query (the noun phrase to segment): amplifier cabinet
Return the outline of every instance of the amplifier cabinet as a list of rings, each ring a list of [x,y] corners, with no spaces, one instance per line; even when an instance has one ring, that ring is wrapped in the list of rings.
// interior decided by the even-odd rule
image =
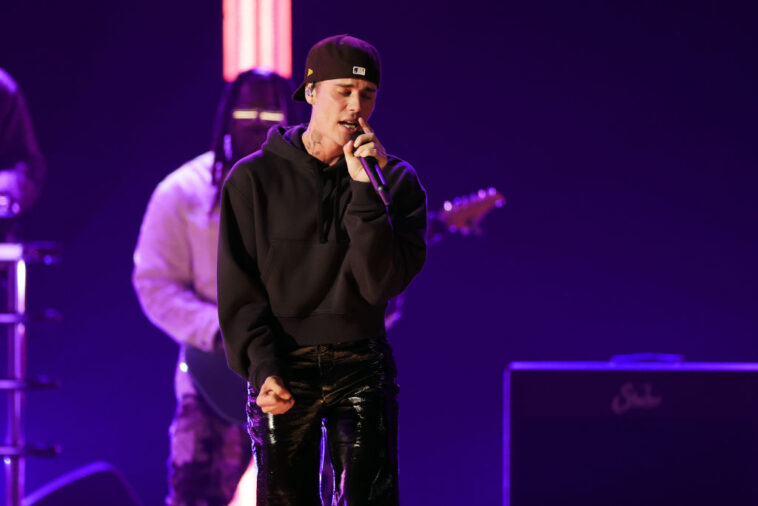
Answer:
[[[748,506],[758,505],[758,364],[718,363],[631,363],[620,365],[596,362],[513,362],[504,374],[503,498],[505,506],[550,506],[554,505],[609,506]]]

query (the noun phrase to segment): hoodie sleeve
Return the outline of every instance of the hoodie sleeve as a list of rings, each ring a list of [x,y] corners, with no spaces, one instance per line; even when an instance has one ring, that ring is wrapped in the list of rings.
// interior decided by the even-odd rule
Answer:
[[[251,198],[246,197],[229,178],[222,189],[218,257],[218,305],[219,317],[228,363],[233,370],[245,378],[259,391],[266,378],[273,375],[282,376],[276,354],[274,320],[269,305],[267,293],[260,278],[256,255],[255,238],[255,226]]]
[[[376,305],[385,303],[391,298],[401,293],[423,266],[426,256],[425,232],[426,228],[426,196],[413,168],[407,163],[394,159],[383,171],[389,175],[391,192],[393,202],[388,211],[370,183],[351,181],[352,199],[346,211],[345,223],[350,239],[349,261],[361,294],[369,303]]]

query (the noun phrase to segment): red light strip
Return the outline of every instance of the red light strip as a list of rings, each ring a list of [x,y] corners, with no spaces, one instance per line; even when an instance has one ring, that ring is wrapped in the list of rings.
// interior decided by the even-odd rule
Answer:
[[[291,0],[223,0],[223,71],[225,80],[232,81],[240,72],[254,68],[263,68],[274,71],[286,78],[292,77],[292,67]]]

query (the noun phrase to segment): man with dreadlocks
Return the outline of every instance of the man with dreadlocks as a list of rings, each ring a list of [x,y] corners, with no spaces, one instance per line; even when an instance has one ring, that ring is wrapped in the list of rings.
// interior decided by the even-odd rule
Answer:
[[[278,124],[293,124],[296,118],[289,99],[291,89],[287,81],[276,74],[255,70],[241,73],[228,88],[218,107],[211,150],[186,163],[160,182],[149,201],[134,254],[133,284],[144,312],[150,321],[176,341],[180,346],[175,382],[177,408],[170,429],[169,492],[166,505],[206,504],[211,505],[227,505],[250,459],[250,441],[243,424],[220,414],[214,407],[214,401],[187,367],[186,355],[197,350],[223,355],[216,304],[216,255],[219,230],[219,205],[222,182],[230,168],[242,157],[257,150],[264,141],[268,128]],[[245,392],[243,381],[238,408],[244,413]],[[224,370],[213,371],[221,376]]]

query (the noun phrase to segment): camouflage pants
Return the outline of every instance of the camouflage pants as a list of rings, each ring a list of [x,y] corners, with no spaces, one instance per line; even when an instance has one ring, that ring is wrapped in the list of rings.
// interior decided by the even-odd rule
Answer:
[[[169,431],[171,444],[169,462],[169,494],[165,501],[167,506],[226,506],[232,498],[236,487],[250,460],[251,454],[251,442],[243,426],[230,424],[216,415],[202,398],[197,395],[182,395]]]

